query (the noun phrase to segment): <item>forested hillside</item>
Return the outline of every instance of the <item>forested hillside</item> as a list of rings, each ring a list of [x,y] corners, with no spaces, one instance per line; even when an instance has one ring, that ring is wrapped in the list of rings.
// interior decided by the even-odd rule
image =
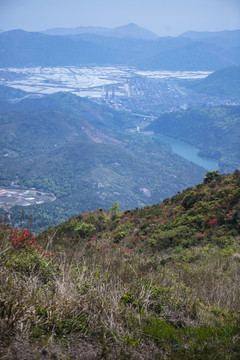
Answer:
[[[111,207],[113,203],[118,202],[124,209],[156,203],[184,188],[197,183],[203,177],[205,170],[187,161],[173,153],[169,146],[159,140],[149,138],[140,133],[128,132],[129,128],[136,129],[137,121],[131,113],[117,111],[71,94],[58,93],[53,95],[36,98],[26,97],[13,103],[4,101],[1,107],[0,124],[0,186],[11,188],[11,183],[23,190],[33,188],[54,194],[57,198],[56,202],[35,205],[25,208],[26,216],[32,215],[33,221],[33,229],[37,232],[51,225],[56,225],[74,215],[101,207],[106,209]],[[10,208],[12,220],[19,217],[22,211],[22,207]],[[10,91],[8,96],[14,96]]]
[[[188,86],[193,90],[199,93],[202,93],[207,95],[216,97],[217,96],[238,100],[240,96],[240,66],[235,66],[219,70],[211,74],[205,78],[200,80],[189,82]]]

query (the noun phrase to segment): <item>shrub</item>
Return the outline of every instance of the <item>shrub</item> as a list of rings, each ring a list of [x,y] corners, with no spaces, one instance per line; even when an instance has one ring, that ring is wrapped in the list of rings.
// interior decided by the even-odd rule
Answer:
[[[75,227],[74,230],[81,236],[85,237],[92,233],[94,230],[95,232],[95,226],[92,224],[87,223],[83,222],[77,222]]]
[[[10,240],[12,244],[15,248],[22,249],[20,248],[29,249],[33,249],[35,246],[35,237],[29,232],[25,229],[22,230],[22,231],[14,229],[11,233],[9,237]]]
[[[125,237],[126,233],[127,232],[122,231],[121,232],[117,232],[114,236],[114,242],[117,243],[118,243]]]

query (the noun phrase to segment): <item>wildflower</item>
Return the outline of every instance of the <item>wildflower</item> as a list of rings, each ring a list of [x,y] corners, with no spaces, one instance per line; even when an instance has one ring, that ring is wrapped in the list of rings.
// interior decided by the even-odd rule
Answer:
[[[210,221],[206,223],[206,225],[210,225],[217,224],[217,219],[214,219],[210,220]]]

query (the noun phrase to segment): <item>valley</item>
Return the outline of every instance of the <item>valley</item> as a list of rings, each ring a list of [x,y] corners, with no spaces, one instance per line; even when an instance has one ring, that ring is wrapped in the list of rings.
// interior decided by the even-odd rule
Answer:
[[[197,80],[206,78],[212,72],[206,71],[192,71],[140,70],[134,67],[118,66],[91,66],[79,67],[75,66],[57,67],[39,67],[9,68],[0,68],[0,84],[25,91],[29,93],[26,97],[40,97],[47,94],[53,94],[61,91],[71,93],[84,98],[88,98],[100,104],[106,104],[116,110],[122,110],[139,113],[146,116],[153,115],[157,115],[166,111],[173,111],[190,107],[206,105],[205,104],[213,106],[223,104],[235,103],[236,99],[220,96],[208,96],[200,94],[189,88],[189,84]],[[19,101],[19,98],[11,101]]]
[[[156,134],[149,132],[146,131],[145,133],[156,138],[158,138],[162,141],[170,145],[173,152],[179,155],[185,159],[192,162],[197,165],[202,167],[209,171],[215,171],[219,169],[219,168],[218,164],[216,160],[200,156],[199,154],[200,150],[186,142],[180,140],[176,138],[171,137],[160,134]]]
[[[74,69],[82,74],[74,84],[70,68],[36,68],[32,68],[5,70],[1,82],[8,86],[0,85],[1,102],[0,115],[0,186],[11,189],[11,182],[18,180],[19,187],[28,189],[35,188],[55,195],[57,200],[41,203],[33,201],[25,210],[27,216],[33,215],[33,231],[38,232],[49,226],[57,225],[71,216],[100,208],[107,209],[117,202],[122,209],[141,207],[160,202],[180,191],[201,181],[207,170],[218,170],[222,172],[230,172],[239,167],[239,125],[239,106],[228,103],[229,97],[220,95],[218,99],[200,95],[188,88],[186,84],[207,80],[205,72],[194,72],[148,71],[138,74],[115,67],[103,68]],[[13,201],[10,211],[12,219],[20,218],[22,209],[21,203]],[[99,92],[99,97],[78,96],[83,90],[90,93]],[[182,121],[182,125],[176,133],[176,123]],[[114,90],[113,86],[118,87],[123,93],[118,97],[119,92]],[[25,92],[21,86],[28,86],[29,92]],[[46,92],[55,92],[51,94],[41,93],[41,89]],[[60,85],[64,91],[58,92]],[[200,132],[199,118],[202,123]],[[161,92],[159,88],[166,90]]]
[[[14,30],[0,34],[1,59],[0,57],[0,186],[4,189],[11,189],[11,183],[16,181],[21,189],[39,189],[46,194],[55,194],[55,202],[36,199],[34,195],[19,199],[9,192],[4,198],[13,219],[21,217],[22,205],[26,205],[26,216],[33,215],[33,232],[38,232],[50,226],[56,225],[70,217],[80,213],[101,208],[107,209],[117,202],[122,209],[142,207],[158,203],[184,189],[201,182],[206,171],[218,170],[222,173],[229,173],[239,167],[239,76],[237,31],[226,33],[222,44],[222,34],[217,34],[220,44],[216,47],[203,39],[199,41],[186,37],[157,38],[150,40],[139,38],[105,36],[101,34],[75,34],[60,36],[32,33],[21,30]]]
[[[0,358],[15,360],[193,360],[238,360],[240,351],[240,271],[240,170],[240,30],[206,32],[186,31],[177,36],[160,36],[133,23],[118,27],[115,18],[117,2],[109,2],[108,10],[102,2],[87,2],[88,13],[103,21],[106,14],[110,14],[115,27],[85,26],[79,22],[86,6],[83,2],[68,0],[63,16],[67,27],[54,19],[63,2],[55,2],[58,8],[44,0],[40,4],[45,12],[35,11],[42,25],[50,19],[49,30],[36,32],[18,29],[0,32]],[[155,10],[159,29],[173,23],[169,17],[161,15],[168,6],[175,19],[181,19],[190,28],[191,7],[183,1],[177,11],[177,2],[147,1],[142,18],[148,18],[146,10]],[[77,17],[78,27],[67,20],[71,8]],[[212,26],[218,12],[207,4]],[[120,2],[125,16],[132,15],[128,5]],[[201,2],[204,26],[207,26],[206,6]],[[21,6],[26,21],[28,16],[26,0]],[[140,12],[144,1],[140,1],[134,9],[134,14]],[[198,8],[194,23],[202,17]],[[149,14],[152,27],[154,22],[153,13]],[[12,4],[11,17],[17,15]],[[121,10],[116,15],[121,19]]]

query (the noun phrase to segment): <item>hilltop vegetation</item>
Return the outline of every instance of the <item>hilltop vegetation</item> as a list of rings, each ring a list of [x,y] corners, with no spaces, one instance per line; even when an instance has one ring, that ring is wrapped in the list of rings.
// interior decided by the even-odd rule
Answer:
[[[112,216],[104,215],[102,209],[73,218],[53,229],[49,228],[43,236],[57,230],[54,242],[56,246],[61,246],[65,238],[68,243],[69,238],[79,246],[79,235],[86,241],[92,241],[92,234],[96,243],[101,242],[107,247],[118,244],[133,251],[146,251],[154,254],[158,251],[179,246],[185,248],[213,243],[224,246],[231,242],[230,237],[238,235],[240,228],[239,220],[240,180],[240,173],[237,169],[232,175],[222,176],[217,172],[208,172],[203,183],[178,193],[174,197],[164,200],[163,203],[134,210],[120,211],[116,208],[112,210]],[[79,230],[85,226],[90,226],[90,231]],[[97,230],[97,238],[95,233]]]
[[[219,163],[220,171],[226,173],[240,167],[239,158],[240,160],[240,150],[239,146],[240,142],[240,106],[220,106],[218,107],[210,107],[195,109],[188,109],[184,111],[163,114],[149,125],[146,129],[152,131],[181,139],[195,146],[201,150],[200,155],[216,159]]]
[[[137,359],[159,360],[164,359],[204,359],[237,360],[240,352],[239,323],[240,301],[239,265],[240,257],[239,237],[240,227],[240,172],[236,171],[231,175],[220,176],[217,172],[207,173],[203,183],[185,190],[157,205],[123,212],[116,203],[109,211],[100,210],[82,214],[40,234],[36,239],[27,231],[13,231],[9,226],[1,225],[0,230],[0,275],[0,318],[1,324],[0,341],[0,357],[15,359]]]

